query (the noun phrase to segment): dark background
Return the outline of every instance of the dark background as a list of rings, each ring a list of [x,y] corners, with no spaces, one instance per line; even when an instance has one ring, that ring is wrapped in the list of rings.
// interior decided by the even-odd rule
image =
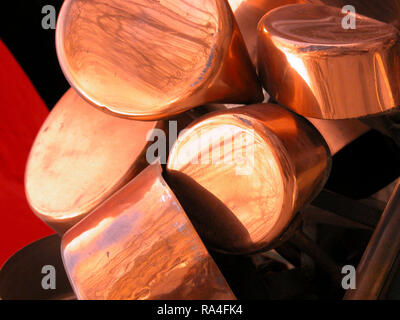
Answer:
[[[42,18],[46,15],[41,13],[44,5],[53,5],[56,9],[57,14],[59,13],[63,0],[1,0],[1,18],[2,22],[1,35],[3,41],[23,68],[47,106],[51,109],[65,92],[69,88],[69,84],[65,79],[58,63],[55,47],[55,30],[50,29],[46,30],[41,27]]]

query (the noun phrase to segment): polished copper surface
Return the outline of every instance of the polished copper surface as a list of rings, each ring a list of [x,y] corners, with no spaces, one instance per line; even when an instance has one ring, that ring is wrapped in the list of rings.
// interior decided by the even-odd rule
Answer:
[[[228,0],[246,44],[249,54],[254,65],[257,63],[257,28],[259,20],[268,12],[271,10],[284,5],[296,3],[304,3],[306,0]]]
[[[258,62],[259,72],[268,93],[278,102],[305,116],[327,119],[342,119],[366,116],[390,110],[400,104],[400,51],[399,32],[395,27],[361,15],[356,15],[356,29],[343,29],[341,23],[344,16],[339,8],[308,4],[295,4],[277,8],[265,15],[260,22],[258,30]]]
[[[331,155],[334,155],[346,146],[355,140],[363,134],[369,131],[370,127],[359,120],[352,119],[340,120],[329,120],[306,117],[320,133],[324,138],[330,150]],[[232,109],[243,106],[230,105],[228,104],[212,104],[203,107],[203,110],[208,112]]]
[[[167,166],[169,183],[178,197],[190,217],[200,235],[215,248],[230,253],[251,253],[265,248],[281,236],[300,209],[318,193],[326,181],[330,168],[330,154],[323,138],[308,121],[277,105],[271,104],[259,104],[211,113],[190,124],[187,131],[181,134],[171,150]]]
[[[307,118],[316,128],[324,138],[329,148],[332,155],[334,155],[346,146],[358,138],[363,134],[370,130],[368,126],[362,123],[361,121],[352,119],[340,120],[328,120],[312,118]]]
[[[355,7],[357,13],[373,18],[380,21],[392,24],[396,27],[400,29],[400,2],[396,0],[313,0],[228,0],[238,24],[248,49],[252,61],[256,66],[257,60],[257,33],[255,32],[259,21],[266,13],[278,7],[289,4],[312,4],[327,5],[342,8],[347,5],[351,5]]]
[[[180,0],[152,1],[138,0],[134,1],[98,0],[66,0],[59,15],[56,36],[57,52],[61,66],[69,82],[85,98],[104,111],[125,117],[144,120],[164,118],[181,112],[208,102],[252,103],[262,101],[262,91],[242,38],[227,2],[215,0],[184,1]]]
[[[94,108],[70,89],[62,98],[54,108],[43,125],[32,147],[25,172],[25,186],[27,198],[35,214],[61,234],[81,219],[126,183],[146,166],[145,152],[148,145],[146,138],[148,132],[161,124],[157,122],[143,122],[128,120],[110,116]]]
[[[249,53],[254,64],[257,62],[257,28],[259,20],[268,12],[280,6],[288,4],[312,2],[312,0],[228,0],[233,11],[241,32],[246,43]],[[313,118],[308,118],[324,137],[333,155],[361,135],[370,129],[358,120],[325,120]],[[324,1],[329,3],[329,0]]]
[[[0,270],[0,299],[7,300],[72,300],[76,299],[65,272],[62,261],[60,249],[61,239],[58,235],[52,235],[36,241],[20,250],[9,259]],[[47,265],[54,266],[56,277],[56,288],[49,290],[42,289],[42,280],[47,274],[42,274],[42,268]]]
[[[161,167],[155,164],[142,171],[138,176],[86,218],[72,228],[62,238],[62,254],[65,267],[78,299],[136,299],[140,300],[177,299],[231,299],[235,298],[219,270],[205,248],[195,230],[172,192],[161,176]]]
[[[373,18],[380,21],[392,24],[398,28],[400,28],[400,2],[397,0],[304,0],[308,3],[319,4],[323,4],[340,8],[342,8],[347,5],[351,5],[355,8],[357,13]]]

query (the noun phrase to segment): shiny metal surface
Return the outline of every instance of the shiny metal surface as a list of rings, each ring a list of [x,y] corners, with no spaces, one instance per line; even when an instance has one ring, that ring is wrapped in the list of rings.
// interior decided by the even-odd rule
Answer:
[[[257,61],[257,35],[255,31],[260,20],[265,14],[275,8],[289,4],[307,4],[327,5],[342,8],[347,5],[351,5],[355,7],[357,13],[373,18],[380,21],[392,24],[396,27],[400,29],[400,2],[397,0],[228,0],[238,24],[248,49],[251,59],[255,65]]]
[[[329,120],[306,117],[320,133],[324,138],[330,150],[331,155],[334,155],[346,146],[362,135],[370,130],[370,127],[359,120],[352,119],[340,120]],[[211,112],[214,111],[231,109],[243,106],[222,104],[208,105],[204,107],[205,111]]]
[[[341,22],[344,16],[338,8],[308,4],[296,4],[281,7],[269,12],[260,22],[258,30],[259,51],[258,60],[259,73],[268,92],[278,102],[305,116],[327,119],[341,119],[361,117],[379,113],[392,109],[400,104],[400,52],[399,31],[393,26],[360,15],[356,16],[357,29],[342,29]]]
[[[340,8],[342,8],[347,5],[351,5],[355,7],[357,13],[370,17],[383,22],[389,23],[393,25],[398,28],[400,28],[400,2],[397,0],[304,0],[308,3],[319,4],[323,4]]]
[[[125,117],[144,120],[164,118],[209,102],[249,103],[262,101],[262,90],[227,1],[209,0],[184,1],[180,0],[152,1],[66,0],[59,15],[56,36],[57,52],[61,66],[69,82],[85,98],[104,111]]]
[[[400,239],[399,235],[400,221],[400,180],[399,180],[385,209],[360,262],[357,268],[357,286],[355,290],[347,290],[345,297],[346,300],[374,300],[378,299],[382,290],[386,284],[390,272],[400,251]]]
[[[371,129],[368,126],[362,123],[361,121],[352,119],[340,120],[328,120],[312,118],[308,117],[307,119],[316,127],[325,140],[330,149],[330,153],[334,155],[346,146],[359,137]]]
[[[303,118],[279,106],[272,104],[259,104],[211,113],[201,118],[190,125],[185,133],[181,134],[172,149],[167,163],[168,182],[185,208],[196,229],[204,239],[217,249],[231,253],[250,253],[266,248],[286,230],[298,211],[318,193],[326,181],[330,168],[330,153],[324,140],[315,128]]]
[[[163,125],[158,122],[141,122],[128,120],[110,116],[94,108],[70,89],[62,98],[54,108],[43,125],[32,147],[25,173],[25,188],[28,201],[36,215],[61,234],[80,220],[143,169],[147,164],[145,157],[146,147],[150,144],[146,140],[146,134],[154,128]]]
[[[305,3],[313,0],[228,0],[231,6],[246,44],[253,63],[256,64],[257,60],[257,28],[259,20],[269,11],[283,5],[297,3]],[[324,137],[331,151],[332,155],[338,152],[345,146],[370,129],[358,120],[327,120],[312,118],[308,118]]]
[[[78,299],[136,299],[140,300],[177,299],[235,299],[219,270],[210,256],[174,195],[161,176],[161,166],[152,164],[122,189],[86,218],[72,228],[62,238],[62,253],[64,264]]]
[[[52,235],[34,242],[15,253],[4,265],[0,271],[0,299],[7,300],[74,300],[76,298],[70,285],[62,262],[60,249],[61,239],[58,235]],[[51,265],[55,268],[56,276],[56,288],[53,290],[45,290],[42,286],[42,279],[47,275],[42,273],[42,268],[47,265]]]
[[[257,65],[257,27],[260,20],[267,12],[280,6],[296,3],[303,3],[307,0],[228,0],[246,44],[249,54],[254,65]]]

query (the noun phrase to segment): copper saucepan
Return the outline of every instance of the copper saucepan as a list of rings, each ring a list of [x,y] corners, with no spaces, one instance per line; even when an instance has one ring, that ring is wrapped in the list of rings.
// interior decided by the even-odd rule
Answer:
[[[252,61],[256,66],[257,56],[257,35],[255,31],[259,21],[265,14],[275,8],[289,4],[314,4],[327,5],[342,8],[349,5],[353,6],[358,14],[361,14],[383,22],[389,23],[400,29],[400,2],[397,0],[346,0],[228,0],[245,41]]]
[[[139,0],[134,2],[110,0],[91,1],[81,0],[66,0],[61,10],[56,31],[56,44],[59,61],[66,77],[71,84],[83,97],[102,110],[123,117],[145,120],[151,120],[168,117],[205,103],[215,102],[228,103],[248,103],[261,102],[263,98],[262,91],[239,30],[227,1],[209,0],[184,1],[180,0],[152,1]]]
[[[163,122],[144,122],[128,120],[110,116],[94,108],[76,94],[71,88],[56,105],[44,123],[33,144],[27,164],[25,175],[25,188],[28,201],[35,214],[55,230],[61,234],[84,217],[106,199],[130,180],[148,164],[146,160],[146,150],[150,143],[146,139],[149,132],[155,128],[163,127]]]
[[[288,4],[309,2],[312,0],[228,0],[231,6],[246,44],[254,65],[257,61],[257,28],[259,20],[268,12],[278,7]],[[334,154],[364,133],[370,129],[358,120],[325,120],[313,118],[308,118],[324,137],[331,149],[331,153]],[[271,65],[276,62],[270,61]],[[324,1],[329,3],[329,0]],[[357,8],[359,7],[357,2]]]
[[[224,278],[203,244],[179,203],[161,175],[161,167],[155,163],[144,170],[129,183],[66,233],[62,240],[62,254],[65,267],[74,290],[79,299],[143,300],[198,299],[236,299]]]
[[[344,15],[341,9],[323,5],[303,4],[295,4],[280,7],[271,11],[261,19],[258,29],[258,69],[266,90],[278,102],[305,116],[327,119],[342,119],[364,117],[392,110],[400,105],[400,51],[399,30],[393,26],[361,15],[355,15],[356,29],[344,29],[342,23]]]
[[[307,120],[277,105],[271,104],[259,104],[211,113],[195,121],[178,138],[171,151],[167,166],[169,183],[188,213],[197,230],[204,240],[217,249],[228,253],[243,254],[255,252],[270,247],[283,236],[300,209],[317,195],[323,186],[330,171],[331,162],[329,148],[321,135]]]

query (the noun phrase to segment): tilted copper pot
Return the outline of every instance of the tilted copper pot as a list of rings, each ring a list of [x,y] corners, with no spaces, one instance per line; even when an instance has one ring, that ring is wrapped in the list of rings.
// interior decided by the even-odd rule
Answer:
[[[145,120],[152,120],[168,117],[205,103],[215,102],[228,103],[251,103],[263,101],[262,90],[250,60],[238,27],[227,2],[216,0],[198,0],[189,2],[180,0],[154,1],[138,1],[134,2],[110,0],[93,1],[79,0],[66,0],[61,10],[57,25],[56,44],[59,61],[68,81],[83,97],[102,110],[123,117]]]
[[[313,0],[228,0],[231,6],[246,44],[251,57],[254,64],[257,64],[257,27],[260,20],[264,15],[273,9],[289,4],[300,3],[307,3]],[[327,141],[332,153],[333,154],[354,140],[362,134],[370,129],[358,120],[325,120],[313,118],[308,118],[324,137]],[[265,63],[275,63],[273,60]],[[329,3],[329,0],[324,1]]]
[[[299,210],[319,193],[329,174],[331,161],[329,149],[320,133],[305,119],[277,105],[269,104],[259,104],[211,113],[195,121],[178,138],[171,151],[167,166],[167,180],[177,195],[196,228],[203,239],[215,248],[222,251],[237,254],[252,253],[269,247],[283,236]]]
[[[275,100],[304,116],[326,119],[342,119],[364,117],[392,110],[400,105],[400,43],[399,30],[391,25],[360,15],[355,15],[356,29],[344,29],[342,25],[343,15],[341,9],[328,6],[307,4],[296,4],[280,7],[271,11],[261,19],[258,29],[258,70],[267,91]]]
[[[346,6],[350,5],[354,7],[357,13],[370,17],[383,22],[389,23],[400,29],[400,2],[397,0],[336,0],[228,0],[239,26],[241,32],[243,36],[253,63],[256,64],[257,58],[257,34],[255,33],[259,20],[266,14],[273,9],[290,4],[312,4],[327,5],[337,7],[341,9]]]
[[[155,163],[144,170],[129,183],[66,233],[62,240],[62,256],[67,273],[78,299],[142,300],[209,299],[236,299],[224,278],[203,244],[175,196],[161,176],[161,167]]]
[[[80,220],[147,166],[146,155],[146,150],[150,143],[146,138],[153,129],[165,126],[162,122],[144,122],[128,120],[110,116],[91,106],[76,93],[71,88],[56,105],[42,126],[32,147],[26,168],[25,177],[25,188],[28,201],[35,214],[59,233],[63,233]]]

